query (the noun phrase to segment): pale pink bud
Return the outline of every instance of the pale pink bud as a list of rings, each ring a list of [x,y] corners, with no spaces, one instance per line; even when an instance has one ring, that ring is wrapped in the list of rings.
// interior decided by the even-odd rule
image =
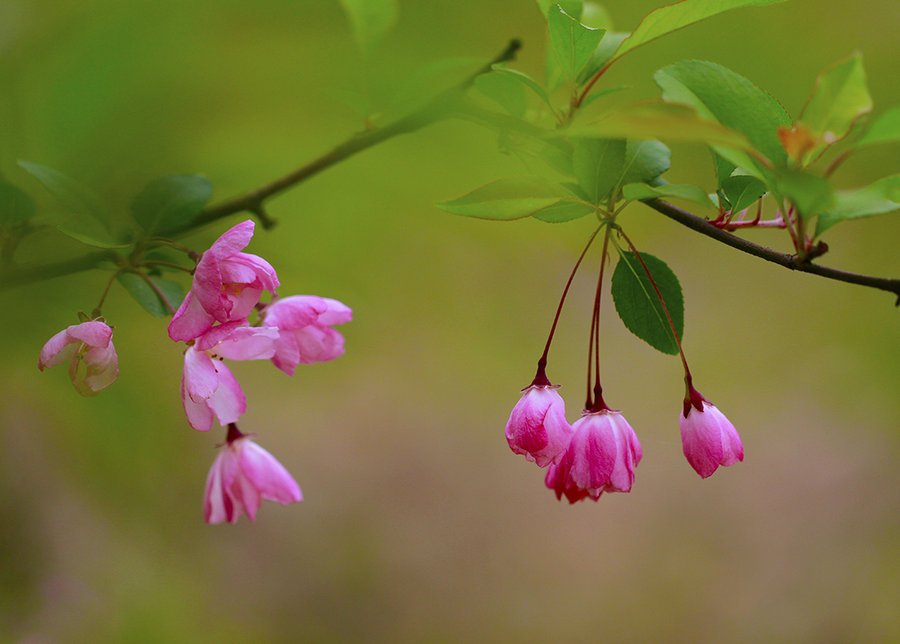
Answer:
[[[711,476],[719,466],[729,466],[743,460],[743,448],[741,440],[734,426],[717,407],[705,400],[692,388],[691,399],[685,401],[684,408],[679,420],[684,454],[690,464],[703,479]]]
[[[279,284],[275,270],[267,261],[255,255],[239,252],[248,245],[253,234],[254,224],[250,219],[225,232],[202,256],[195,270],[191,289],[170,322],[168,329],[170,338],[177,341],[188,341],[196,338],[208,331],[214,323],[241,320],[248,317],[258,302],[263,291],[273,292]]]
[[[565,417],[565,403],[556,390],[558,386],[533,384],[522,391],[523,395],[512,411],[506,426],[505,433],[509,446],[514,453],[524,455],[526,459],[542,467],[559,460],[566,448],[572,435],[572,429]]]
[[[228,441],[216,458],[209,473],[206,484],[203,504],[204,518],[207,523],[214,524],[225,522],[236,523],[241,515],[246,514],[252,522],[256,519],[256,514],[264,499],[276,501],[284,505],[289,503],[302,501],[302,493],[297,483],[282,465],[267,451],[251,440],[249,436],[242,436]]]
[[[571,504],[589,497],[596,501],[605,492],[630,492],[634,479],[634,469],[642,459],[642,448],[633,430],[620,412],[605,409],[597,412],[587,412],[572,425],[573,433],[569,445],[558,464],[551,465],[545,478],[546,486],[555,491],[559,500],[564,494]]]
[[[309,295],[297,295],[278,299],[265,307],[262,314],[265,325],[279,329],[275,353],[272,359],[274,365],[289,375],[293,375],[298,364],[310,364],[334,359],[344,353],[344,337],[330,326],[352,321],[352,310],[338,300]]]
[[[69,362],[69,376],[75,388],[81,395],[92,396],[115,381],[118,374],[117,356],[112,340],[112,329],[102,321],[94,320],[71,326],[55,335],[42,347],[39,359],[39,370]]]

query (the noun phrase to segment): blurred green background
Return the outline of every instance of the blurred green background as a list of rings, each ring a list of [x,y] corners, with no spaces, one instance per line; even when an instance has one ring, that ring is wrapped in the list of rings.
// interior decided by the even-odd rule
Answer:
[[[97,302],[107,275],[95,271],[0,291],[5,358],[0,407],[0,640],[13,642],[320,641],[492,641],[900,642],[900,412],[897,310],[888,294],[785,271],[696,235],[647,209],[632,207],[620,220],[641,248],[665,259],[681,278],[686,300],[685,346],[698,389],[729,416],[743,436],[747,460],[702,482],[682,457],[677,419],[683,393],[679,361],[651,350],[622,327],[607,300],[602,331],[605,399],[629,418],[645,449],[633,491],[570,507],[543,487],[542,471],[509,452],[503,434],[506,417],[532,376],[564,281],[592,226],[587,220],[553,226],[535,221],[489,223],[449,215],[432,206],[495,178],[524,171],[517,159],[499,153],[494,133],[455,120],[371,149],[269,203],[276,230],[258,232],[249,248],[278,268],[283,294],[312,293],[337,298],[354,308],[345,357],[285,376],[266,362],[234,365],[250,404],[241,424],[297,477],[307,500],[286,508],[266,503],[256,523],[207,527],[200,512],[204,480],[225,432],[195,433],[186,423],[178,395],[182,350],[166,338],[166,319],[153,319],[117,288],[103,311],[114,327],[122,375],[95,400],[78,397],[61,368],[40,374],[35,365],[43,342]],[[150,178],[199,172],[213,180],[216,200],[253,188],[315,157],[360,128],[363,120],[339,98],[375,86],[385,96],[420,65],[447,57],[492,57],[514,36],[525,42],[517,67],[540,76],[544,51],[543,19],[531,0],[400,2],[402,18],[371,65],[362,61],[338,1],[2,0],[0,10],[0,172],[52,211],[55,203],[15,163],[20,158],[54,167],[93,187],[121,211]],[[630,84],[629,100],[656,96],[652,71],[686,57],[715,60],[760,83],[797,115],[820,70],[857,49],[863,53],[877,112],[898,101],[896,35],[900,6],[895,0],[797,0],[767,8],[736,11],[689,28],[632,53],[611,70],[606,85]],[[824,237],[833,247],[822,263],[866,273],[899,276],[900,218],[842,223]],[[578,416],[596,258],[573,287],[551,355],[549,374]],[[862,152],[839,172],[849,188],[900,169],[896,147]],[[695,146],[676,146],[670,181],[698,181],[712,189],[710,157]],[[655,2],[607,2],[618,29],[631,30]],[[199,251],[242,216],[234,216],[182,240]],[[747,237],[786,250],[784,235],[758,230]]]

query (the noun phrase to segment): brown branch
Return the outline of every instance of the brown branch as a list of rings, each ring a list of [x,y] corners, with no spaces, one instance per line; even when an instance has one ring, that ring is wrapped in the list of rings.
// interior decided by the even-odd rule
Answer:
[[[900,279],[895,279],[858,274],[812,263],[809,257],[802,259],[794,255],[782,253],[754,243],[719,228],[703,218],[688,212],[662,200],[656,199],[642,202],[658,212],[695,231],[710,237],[736,249],[793,270],[809,273],[836,280],[869,287],[890,292],[897,296],[896,306],[900,306]]]

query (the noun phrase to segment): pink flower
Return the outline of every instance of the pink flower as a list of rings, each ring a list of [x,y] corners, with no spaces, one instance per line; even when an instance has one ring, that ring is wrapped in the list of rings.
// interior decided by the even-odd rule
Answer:
[[[276,329],[265,327],[250,327],[244,319],[214,326],[186,349],[181,389],[184,409],[190,425],[201,432],[211,429],[213,416],[222,425],[236,422],[246,410],[246,399],[237,381],[230,370],[220,358],[239,360],[267,359],[273,356],[278,333]]]
[[[251,521],[255,521],[256,513],[265,498],[285,505],[289,503],[302,501],[302,493],[297,483],[282,465],[267,451],[252,441],[250,437],[242,434],[233,425],[229,427],[229,439],[212,466],[206,482],[203,506],[205,522],[216,525],[225,521],[234,524],[245,513]],[[238,437],[232,437],[232,426]]]
[[[551,465],[545,478],[545,485],[556,492],[558,500],[564,494],[571,504],[589,497],[597,501],[603,492],[630,492],[634,479],[634,469],[642,459],[642,448],[633,430],[620,412],[605,409],[597,412],[587,412],[571,426],[574,431],[569,445],[559,463]]]
[[[572,429],[565,417],[565,403],[556,390],[558,386],[549,385],[549,380],[546,385],[533,384],[523,390],[523,395],[512,411],[506,426],[505,433],[509,446],[514,453],[525,455],[526,459],[542,467],[559,460],[566,449],[572,436]]]
[[[275,271],[269,263],[258,256],[241,252],[248,244],[253,235],[254,223],[249,219],[226,231],[202,256],[195,270],[191,289],[170,322],[168,329],[170,338],[177,341],[188,341],[198,337],[210,329],[216,321],[223,323],[247,318],[259,301],[260,296],[264,290],[273,291],[280,285]]]
[[[45,344],[41,351],[38,365],[40,370],[69,362],[69,375],[74,386],[81,395],[92,396],[115,381],[118,374],[117,356],[112,340],[112,329],[102,321],[94,320],[71,326],[56,334]]]
[[[298,295],[279,299],[266,306],[263,312],[264,323],[279,330],[275,354],[271,359],[274,365],[289,375],[293,375],[298,364],[310,364],[334,359],[344,353],[344,337],[330,326],[352,321],[352,310],[337,300],[309,295]]]
[[[684,454],[690,464],[703,479],[711,476],[719,466],[729,466],[743,460],[743,448],[741,440],[735,428],[722,412],[706,400],[691,387],[689,397],[685,400],[682,414],[679,420]]]

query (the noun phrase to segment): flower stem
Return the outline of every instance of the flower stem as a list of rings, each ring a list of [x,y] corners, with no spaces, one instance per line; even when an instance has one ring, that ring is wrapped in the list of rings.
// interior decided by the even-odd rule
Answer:
[[[603,278],[606,264],[608,244],[611,232],[611,227],[607,226],[601,253],[601,262],[595,294],[589,340],[587,390],[585,409],[592,412],[596,412],[608,409],[602,397],[602,389],[600,377],[600,350],[599,337],[600,309]],[[591,376],[592,366],[594,371],[593,388],[591,384]]]

